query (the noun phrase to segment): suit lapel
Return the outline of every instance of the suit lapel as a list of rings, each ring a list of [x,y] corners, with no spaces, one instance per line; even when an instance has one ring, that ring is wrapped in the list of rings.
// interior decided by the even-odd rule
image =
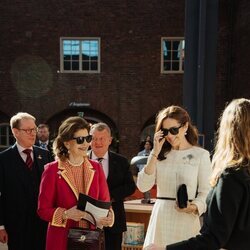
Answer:
[[[108,183],[110,183],[112,179],[114,174],[114,170],[116,165],[116,162],[111,152],[109,152],[109,172],[107,180]]]
[[[40,176],[42,172],[43,172],[44,166],[43,156],[39,151],[41,150],[36,147],[33,147],[33,152],[34,160],[33,158],[34,165],[33,163],[34,167],[38,169]]]

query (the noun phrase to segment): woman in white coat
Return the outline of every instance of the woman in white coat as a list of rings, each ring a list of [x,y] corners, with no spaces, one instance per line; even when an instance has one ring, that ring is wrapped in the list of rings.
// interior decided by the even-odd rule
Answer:
[[[156,120],[156,131],[154,137],[154,146],[148,159],[148,161],[143,170],[138,173],[137,185],[140,191],[145,192],[149,190],[156,184],[157,186],[157,197],[156,202],[153,208],[144,244],[144,247],[153,243],[162,246],[187,239],[198,234],[201,226],[199,217],[206,211],[206,198],[209,190],[210,164],[210,159],[209,152],[198,146],[198,134],[197,130],[191,123],[190,117],[186,110],[178,106],[170,106],[160,111]],[[183,184],[186,185],[188,197],[187,207],[180,208],[176,200],[178,188]]]

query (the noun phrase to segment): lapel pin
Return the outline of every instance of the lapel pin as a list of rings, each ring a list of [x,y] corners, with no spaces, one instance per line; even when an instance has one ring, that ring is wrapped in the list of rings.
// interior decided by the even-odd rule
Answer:
[[[42,158],[41,154],[40,156],[39,154],[37,158],[41,160]]]

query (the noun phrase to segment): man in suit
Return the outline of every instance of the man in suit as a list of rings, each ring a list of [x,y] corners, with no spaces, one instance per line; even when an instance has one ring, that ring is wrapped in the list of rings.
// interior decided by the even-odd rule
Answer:
[[[93,159],[98,160],[103,167],[104,172],[107,179],[109,190],[115,217],[115,221],[113,226],[108,228],[104,228],[105,234],[105,240],[106,250],[120,250],[122,242],[122,236],[123,232],[127,230],[126,223],[126,218],[124,206],[123,202],[124,198],[134,193],[136,187],[132,175],[128,161],[125,157],[116,153],[109,151],[109,147],[112,141],[111,133],[110,129],[107,124],[103,123],[98,123],[91,126],[90,134],[93,136],[91,144],[90,158]]]
[[[36,145],[43,148],[48,150],[50,153],[52,159],[54,158],[53,153],[52,141],[49,140],[50,133],[49,128],[50,127],[46,124],[39,124],[37,128],[37,137],[35,145]]]
[[[46,232],[47,224],[38,217],[37,212],[37,204],[39,189],[41,175],[44,169],[44,165],[50,161],[49,151],[34,146],[37,129],[35,122],[35,117],[27,113],[20,112],[13,116],[10,121],[12,132],[17,142],[11,147],[0,153],[0,242],[8,244],[8,250],[44,250],[45,246]]]

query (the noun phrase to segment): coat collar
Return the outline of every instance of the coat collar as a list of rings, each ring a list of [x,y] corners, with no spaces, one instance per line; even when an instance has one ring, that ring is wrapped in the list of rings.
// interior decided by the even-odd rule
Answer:
[[[70,172],[70,167],[66,162],[60,161],[59,160],[58,167],[58,168],[62,177],[67,183],[72,190],[78,201],[79,194],[74,180],[74,177],[71,171]],[[95,170],[87,158],[84,159],[83,167],[84,175],[83,173],[84,182],[84,186],[85,194],[88,194],[89,192],[90,187],[94,177],[95,171]]]

